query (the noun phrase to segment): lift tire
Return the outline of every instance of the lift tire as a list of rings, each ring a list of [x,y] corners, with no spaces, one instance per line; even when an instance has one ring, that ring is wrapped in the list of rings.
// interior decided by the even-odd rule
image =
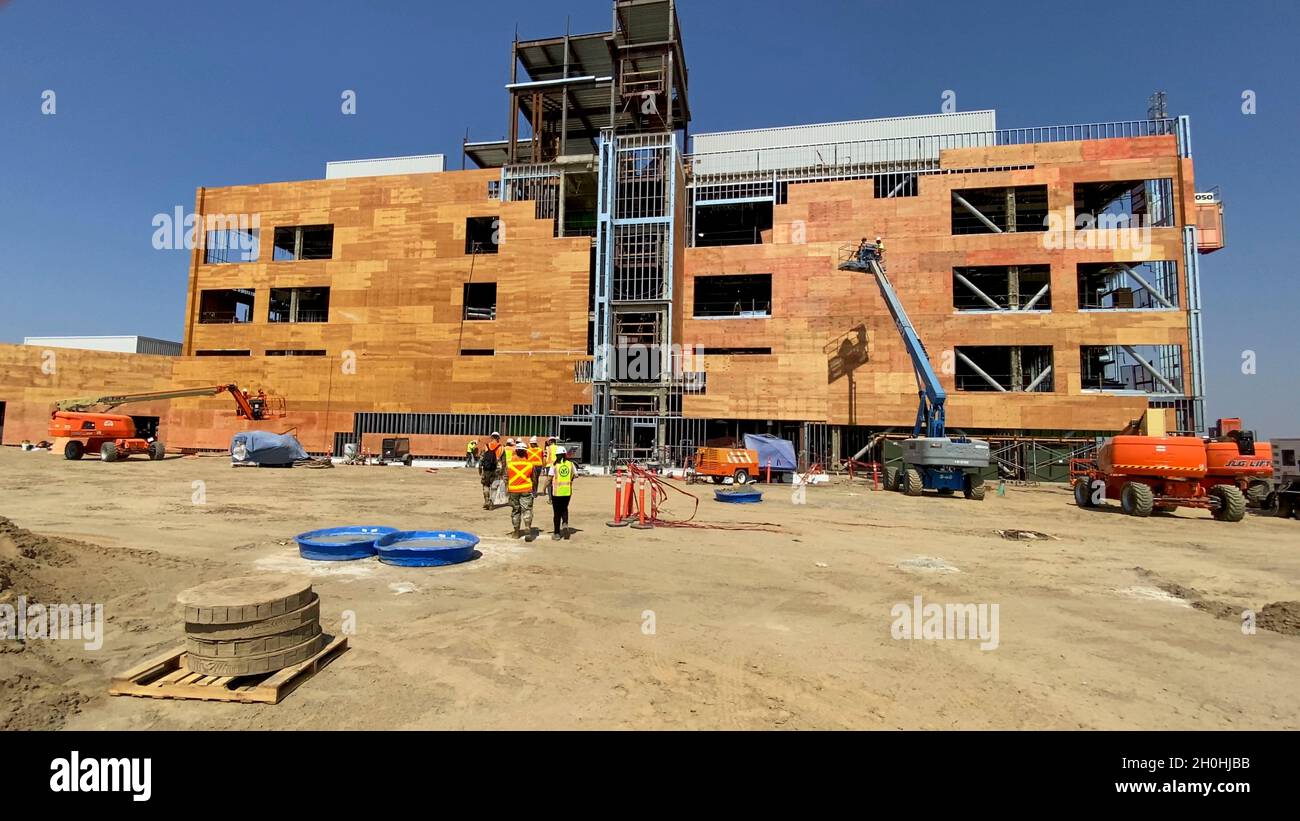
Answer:
[[[1139,482],[1127,482],[1121,492],[1121,505],[1124,512],[1130,515],[1140,517],[1149,517],[1154,509],[1154,494],[1150,486]]]
[[[1246,509],[1246,498],[1239,488],[1229,485],[1218,485],[1210,489],[1209,495],[1218,500],[1219,505],[1211,512],[1216,520],[1229,522],[1239,522],[1245,517]]]
[[[65,444],[64,453],[65,460],[80,460],[84,455],[85,449],[83,443],[73,439]]]
[[[735,470],[733,477],[733,482],[737,485],[742,485],[748,482],[750,478],[748,473],[745,469]]]
[[[155,441],[149,444],[149,460],[162,460],[166,454],[166,447],[164,443],[160,441]]]
[[[1089,508],[1093,507],[1092,496],[1089,477],[1083,476],[1075,480],[1073,491],[1076,506],[1083,508]]]
[[[1291,518],[1295,511],[1295,500],[1288,496],[1279,496],[1277,501],[1276,516],[1283,518]]]
[[[102,445],[100,452],[101,460],[105,462],[113,462],[119,459],[118,450],[115,443],[107,442]]]
[[[982,480],[972,478],[963,492],[965,497],[970,500],[979,501],[983,501],[986,496],[986,488]]]
[[[884,489],[890,491],[897,490],[898,472],[898,468],[886,467],[884,474]]]
[[[1269,483],[1262,480],[1257,479],[1249,482],[1245,494],[1248,505],[1261,508],[1266,507],[1266,503],[1270,495],[1271,491]]]
[[[909,467],[904,470],[901,483],[902,481],[904,493],[909,496],[920,496],[924,487],[923,480],[920,472],[913,468]]]

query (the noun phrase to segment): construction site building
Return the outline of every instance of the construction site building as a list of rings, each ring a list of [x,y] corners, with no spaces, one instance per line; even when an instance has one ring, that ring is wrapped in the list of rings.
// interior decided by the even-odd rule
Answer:
[[[886,435],[910,433],[918,404],[912,366],[873,281],[835,270],[840,246],[881,236],[889,274],[950,394],[948,425],[992,441],[999,472],[1007,478],[1066,478],[1068,458],[1152,408],[1167,412],[1169,430],[1197,433],[1205,426],[1198,258],[1223,245],[1222,208],[1216,195],[1195,193],[1189,118],[1164,116],[1104,123],[999,129],[994,111],[970,111],[694,135],[685,48],[673,0],[615,0],[609,31],[510,42],[505,139],[464,142],[462,170],[445,170],[441,155],[331,164],[325,179],[198,189],[195,209],[203,229],[191,258],[182,355],[133,375],[141,390],[232,381],[287,397],[287,420],[309,451],[338,453],[352,441],[374,450],[382,437],[409,436],[416,455],[462,455],[465,441],[493,430],[582,442],[586,461],[607,465],[628,460],[679,463],[700,444],[748,433],[773,433],[794,440],[804,463],[836,464]],[[44,374],[34,351],[0,347],[0,407],[11,407],[3,441],[36,438],[54,399],[120,385],[120,366],[72,357],[70,369]],[[162,410],[162,435],[174,447],[222,448],[244,426],[219,399],[185,399]]]

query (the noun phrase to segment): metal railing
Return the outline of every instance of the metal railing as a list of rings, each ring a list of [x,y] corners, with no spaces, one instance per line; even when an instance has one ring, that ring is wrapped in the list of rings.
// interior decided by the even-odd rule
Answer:
[[[809,176],[851,176],[871,172],[889,172],[939,170],[940,152],[953,149],[980,148],[1074,141],[1162,136],[1177,136],[1177,120],[1158,119],[1016,128],[962,133],[833,142],[691,154],[684,157],[691,185],[715,184],[730,178],[776,173],[777,181],[799,179]]]

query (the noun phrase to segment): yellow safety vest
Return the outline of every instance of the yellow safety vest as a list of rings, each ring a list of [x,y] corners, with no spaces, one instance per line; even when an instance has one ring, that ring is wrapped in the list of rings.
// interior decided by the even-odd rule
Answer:
[[[553,443],[547,446],[547,457],[546,464],[553,465],[556,463],[556,452],[558,445]]]
[[[530,492],[533,490],[532,475],[534,467],[530,462],[522,459],[513,459],[507,463],[508,479],[507,490],[512,493]]]
[[[553,490],[553,495],[561,497],[566,497],[571,496],[574,471],[573,462],[567,461],[555,463],[555,484]]]

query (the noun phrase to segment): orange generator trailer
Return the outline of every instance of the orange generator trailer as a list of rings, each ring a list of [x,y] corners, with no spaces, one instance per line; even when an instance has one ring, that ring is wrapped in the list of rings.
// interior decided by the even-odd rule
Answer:
[[[1271,443],[1257,442],[1253,431],[1244,430],[1240,418],[1223,418],[1211,427],[1206,443],[1207,459],[1207,473],[1203,483],[1208,489],[1216,485],[1234,485],[1242,491],[1249,506],[1262,507],[1272,490],[1273,464]]]
[[[1144,518],[1155,512],[1171,512],[1179,507],[1210,509],[1214,519],[1236,523],[1244,518],[1246,507],[1245,495],[1234,484],[1210,484],[1206,482],[1208,472],[1206,443],[1198,437],[1121,434],[1105,440],[1098,449],[1096,466],[1076,473],[1073,490],[1076,504],[1082,508],[1094,508],[1108,499],[1118,499],[1124,513]]]
[[[88,452],[98,453],[102,461],[110,462],[125,459],[132,455],[145,454],[152,460],[162,459],[166,452],[164,442],[139,439],[132,416],[106,412],[125,404],[229,393],[235,402],[237,416],[254,421],[284,415],[283,401],[269,396],[261,390],[252,395],[233,384],[148,393],[115,395],[59,401],[50,418],[49,435],[57,445],[62,443],[64,459],[79,460]],[[99,406],[103,411],[90,411]]]
[[[756,450],[741,448],[715,447],[700,447],[693,458],[693,464],[687,466],[686,476],[688,483],[706,479],[715,483],[721,482],[730,476],[736,484],[743,484],[760,475],[759,458]]]

